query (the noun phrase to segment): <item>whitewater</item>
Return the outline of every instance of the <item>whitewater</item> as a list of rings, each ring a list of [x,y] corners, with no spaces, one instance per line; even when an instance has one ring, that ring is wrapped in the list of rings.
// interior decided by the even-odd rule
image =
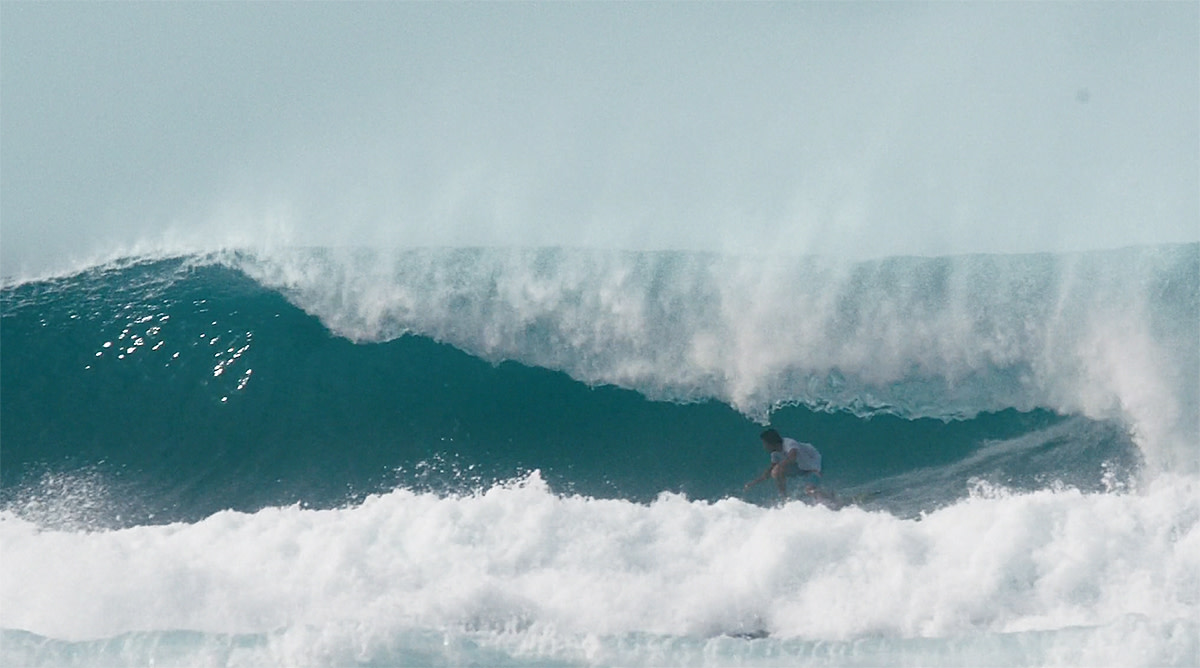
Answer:
[[[1058,665],[1189,666],[1200,660],[1200,500],[1197,463],[1200,246],[1189,244],[1064,255],[986,255],[868,261],[562,249],[298,249],[132,258],[53,278],[11,282],[3,287],[0,635],[3,665]],[[756,436],[766,423],[821,447],[836,505],[776,502],[768,484],[746,495],[741,488],[766,461]]]

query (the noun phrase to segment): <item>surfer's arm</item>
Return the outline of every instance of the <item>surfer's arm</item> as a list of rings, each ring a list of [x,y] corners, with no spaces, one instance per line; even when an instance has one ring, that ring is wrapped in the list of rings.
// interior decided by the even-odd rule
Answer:
[[[772,471],[775,465],[773,462],[761,475],[746,484],[744,488],[747,490],[770,477]]]

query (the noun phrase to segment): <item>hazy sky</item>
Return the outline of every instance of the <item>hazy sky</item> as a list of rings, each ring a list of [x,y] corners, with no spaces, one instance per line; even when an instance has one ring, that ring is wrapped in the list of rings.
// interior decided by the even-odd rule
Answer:
[[[4,3],[0,8],[0,269],[9,276],[164,244],[567,245],[869,255],[1053,251],[1200,239],[1200,6],[1196,3],[786,3],[780,4]]]

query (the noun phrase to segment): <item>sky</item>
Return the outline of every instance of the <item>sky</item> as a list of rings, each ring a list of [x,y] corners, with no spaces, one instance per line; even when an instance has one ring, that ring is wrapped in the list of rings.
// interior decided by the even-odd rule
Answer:
[[[1192,2],[1086,3],[6,3],[0,4],[0,275],[9,277],[65,270],[116,256],[179,249],[308,245],[437,246],[568,246],[868,257],[986,252],[1054,252],[1200,240],[1200,5]]]

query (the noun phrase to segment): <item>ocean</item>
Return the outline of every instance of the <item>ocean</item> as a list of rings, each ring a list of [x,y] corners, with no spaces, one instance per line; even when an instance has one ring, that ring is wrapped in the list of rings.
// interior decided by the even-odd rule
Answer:
[[[874,260],[558,248],[287,248],[128,257],[53,277],[7,280],[0,293],[0,663],[6,666],[1098,666],[1200,666],[1200,243],[1076,253],[883,258]],[[744,489],[768,464],[758,434],[769,426],[822,451],[824,504],[794,485],[783,502],[770,482]]]

